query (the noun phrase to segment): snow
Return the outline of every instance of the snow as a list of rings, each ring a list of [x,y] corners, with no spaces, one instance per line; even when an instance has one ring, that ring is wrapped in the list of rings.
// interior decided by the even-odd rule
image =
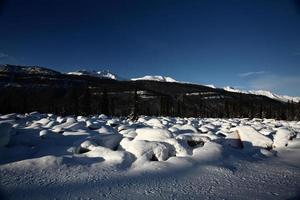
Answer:
[[[274,138],[274,142],[273,147],[276,148],[283,147],[287,146],[289,141],[295,134],[291,131],[286,128],[279,128],[276,132]]]
[[[87,117],[79,116],[68,116],[64,117],[51,114],[41,114],[35,112],[27,114],[16,114],[0,115],[0,183],[1,187],[0,194],[1,199],[139,199],[143,198],[150,199],[280,199],[299,198],[300,176],[300,122],[269,119],[254,119],[182,118],[141,116],[136,122],[123,118],[113,118],[101,115]]]
[[[11,131],[12,127],[12,125],[8,123],[0,123],[0,147],[1,147],[5,146],[9,144]]]
[[[216,89],[216,86],[212,84],[207,84],[209,85],[204,85],[211,88]]]
[[[288,141],[288,145],[286,145],[290,148],[300,148],[300,138],[295,138],[293,139]]]
[[[285,95],[281,95],[275,94],[269,91],[263,90],[248,90],[250,91],[241,90],[228,86],[227,86],[223,88],[223,89],[230,92],[240,93],[249,94],[265,96],[270,98],[276,100],[280,101],[285,102],[291,101],[296,103],[300,102],[300,97],[296,97]]]
[[[300,97],[297,97],[285,95],[281,95],[275,94],[269,91],[263,90],[247,90],[249,91],[237,89],[233,87],[229,86],[227,86],[222,88],[225,90],[231,92],[249,94],[260,95],[268,97],[279,101],[286,102],[291,101],[296,103],[300,102]],[[83,76],[81,75],[96,77],[103,79],[123,80],[127,79],[121,78],[117,75],[112,73],[107,70],[98,71],[92,70],[93,71],[85,70],[77,70],[79,71],[70,72],[66,73],[70,75],[74,75]],[[155,75],[145,75],[145,76],[137,78],[133,78],[129,79],[132,81],[145,80],[151,81],[168,82],[174,82],[186,84],[196,84],[198,83],[194,83],[178,81],[172,78],[167,76]],[[217,89],[216,85],[210,84],[204,84],[204,86],[209,87],[215,89]],[[201,93],[188,93],[186,95],[198,95]],[[1,70],[1,64],[0,66],[0,72]],[[213,97],[208,97],[211,98]]]
[[[143,165],[146,161],[150,161],[154,159],[160,161],[164,161],[168,159],[170,154],[171,154],[172,148],[168,144],[160,142],[147,141],[141,140],[137,140],[135,139],[131,141],[125,137],[120,144],[122,148],[136,156],[137,160],[136,162],[141,165]]]
[[[58,75],[61,73],[47,68],[35,66],[21,66],[6,64],[0,64],[0,72],[18,73],[32,74],[47,75]]]
[[[232,129],[232,130],[237,132],[238,136],[242,142],[243,143],[243,147],[249,149],[254,148],[252,147],[268,148],[272,147],[273,141],[269,138],[263,135],[250,126],[240,126],[238,127]]]
[[[155,76],[149,75],[147,75],[139,78],[134,78],[130,79],[133,81],[144,80],[156,81],[165,82],[179,82],[174,79],[170,77],[165,76],[153,75]]]
[[[117,76],[118,75],[112,73],[107,70],[98,71],[92,70],[93,71],[85,70],[77,70],[79,71],[71,72],[66,73],[70,75],[74,75],[83,76],[81,75],[90,76],[97,77],[99,78],[106,79],[121,80],[121,78]]]
[[[172,137],[172,134],[167,130],[159,128],[138,128],[140,129],[136,129],[137,136],[134,138],[137,140],[157,141],[164,141]]]
[[[231,133],[226,136],[226,138],[225,143],[230,146],[234,148],[238,148],[241,149],[243,148],[243,144],[241,140],[240,136],[237,131],[235,131]]]
[[[90,138],[90,140],[95,142],[95,144],[112,149],[115,149],[118,145],[122,139],[122,135],[120,134],[110,133],[112,134],[97,135]]]

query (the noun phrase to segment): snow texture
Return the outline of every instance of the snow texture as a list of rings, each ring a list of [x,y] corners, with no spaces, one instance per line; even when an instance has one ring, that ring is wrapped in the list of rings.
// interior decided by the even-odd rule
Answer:
[[[131,79],[132,81],[143,80],[157,81],[164,82],[179,82],[174,79],[170,77],[161,76],[157,75],[151,76],[152,75],[147,75],[139,78],[133,78]]]
[[[269,91],[263,90],[251,90],[247,91],[236,89],[232,87],[228,86],[224,87],[223,89],[230,92],[240,93],[249,94],[251,94],[265,96],[270,98],[273,99],[284,102],[292,101],[296,103],[300,102],[300,97],[294,97],[286,95],[281,95],[275,94]]]
[[[294,121],[280,121],[272,119],[251,119],[185,118],[159,117],[141,116],[136,122],[123,118],[113,118],[103,115],[86,117],[82,116],[58,116],[51,114],[40,114],[36,112],[26,114],[16,114],[0,115],[0,199],[159,199],[299,199],[300,177],[300,122]]]

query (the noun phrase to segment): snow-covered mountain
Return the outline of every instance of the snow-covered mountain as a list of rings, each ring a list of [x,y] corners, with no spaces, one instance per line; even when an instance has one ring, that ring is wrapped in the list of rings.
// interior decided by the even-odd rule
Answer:
[[[292,101],[295,102],[300,102],[300,97],[294,97],[285,95],[281,95],[275,94],[269,91],[261,90],[251,90],[245,91],[247,90],[241,90],[234,88],[230,86],[225,86],[227,87],[222,88],[227,91],[232,92],[247,94],[259,95],[266,96],[272,99],[284,102]],[[70,72],[66,74],[75,75],[83,75],[97,77],[106,79],[121,80],[126,80],[121,78],[115,74],[112,73],[107,70],[98,71],[92,70],[93,71],[83,70],[77,70],[79,71],[71,72]],[[147,75],[142,77],[136,78],[131,78],[130,81],[147,80],[151,81],[168,82],[187,83],[189,82],[180,82],[170,77],[157,75]],[[210,84],[211,85],[204,85],[215,89],[216,88],[214,85]]]
[[[203,85],[214,89],[216,89],[216,86],[212,84],[207,84],[209,85]]]
[[[146,75],[146,76],[138,78],[133,78],[130,80],[134,81],[141,80],[145,80],[158,81],[163,82],[179,82],[174,79],[170,77],[163,76],[153,75],[155,76]]]
[[[100,78],[105,79],[122,80],[122,79],[115,74],[112,73],[107,70],[98,71],[92,70],[93,71],[85,70],[80,70],[73,72],[69,72],[66,74],[75,75],[80,75],[91,76]]]
[[[281,95],[275,94],[269,91],[263,90],[251,90],[247,91],[241,90],[228,86],[227,86],[223,88],[223,89],[230,92],[235,92],[239,93],[250,94],[266,96],[272,99],[274,99],[280,101],[286,102],[291,101],[296,102],[300,102],[300,97],[294,97],[285,95]]]
[[[5,73],[9,73],[26,74],[31,74],[48,75],[53,76],[58,75],[61,73],[56,71],[55,71],[51,69],[37,66],[21,66],[6,64],[0,64],[0,74],[1,72]]]

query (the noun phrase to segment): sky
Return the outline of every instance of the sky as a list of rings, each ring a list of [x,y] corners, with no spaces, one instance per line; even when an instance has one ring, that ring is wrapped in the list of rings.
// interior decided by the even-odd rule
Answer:
[[[285,95],[300,96],[300,0],[205,0],[108,0],[9,0],[0,0],[0,64],[39,65],[63,72],[75,71],[80,69],[97,70],[108,70],[124,78],[140,77],[146,75],[158,75],[169,76],[177,80],[202,84],[213,84],[218,87],[231,86],[241,89],[263,89]]]

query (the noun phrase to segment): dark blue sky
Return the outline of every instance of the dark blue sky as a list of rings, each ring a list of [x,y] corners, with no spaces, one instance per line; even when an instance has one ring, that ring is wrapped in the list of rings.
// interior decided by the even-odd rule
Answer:
[[[300,95],[300,5],[299,1],[277,0],[206,0],[167,1],[145,0],[129,1],[123,0],[109,0],[105,1],[97,0],[35,0],[0,0],[0,63],[6,63],[28,65],[40,65],[64,72],[82,69],[92,69],[96,70],[107,69],[125,78],[137,77],[145,75],[161,75],[170,76],[178,80],[206,84],[213,84],[220,87],[229,85],[246,89],[267,89],[281,94]]]

